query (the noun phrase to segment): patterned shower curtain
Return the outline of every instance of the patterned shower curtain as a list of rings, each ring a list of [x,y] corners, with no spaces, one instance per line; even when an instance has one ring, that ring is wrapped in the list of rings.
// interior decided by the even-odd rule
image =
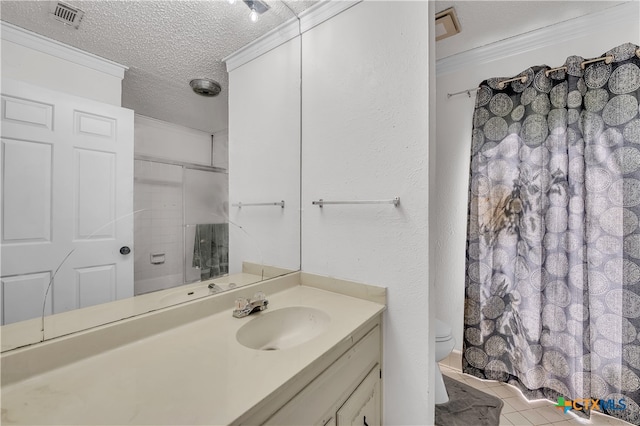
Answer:
[[[466,264],[463,371],[478,377],[508,382],[519,387],[527,397],[570,400],[601,399],[604,412],[640,425],[640,109],[640,61],[634,44],[624,44],[602,55],[614,57],[612,62],[598,61],[580,67],[586,59],[576,56],[568,57],[564,69],[549,72],[548,66],[534,66],[523,72],[527,80],[510,82],[503,89],[500,83],[508,78],[492,78],[480,84],[473,121]],[[585,403],[583,413],[593,407]]]

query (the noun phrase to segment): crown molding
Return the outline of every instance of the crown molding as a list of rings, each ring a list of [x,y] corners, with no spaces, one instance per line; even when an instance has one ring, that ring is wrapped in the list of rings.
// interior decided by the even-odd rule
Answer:
[[[301,33],[303,33],[326,21],[361,2],[363,0],[326,0],[318,3],[300,13],[301,29]]]
[[[226,63],[227,71],[229,72],[245,64],[267,52],[279,46],[335,16],[363,0],[344,1],[340,0],[326,0],[317,3],[300,14],[298,18],[293,18],[231,54],[221,60]]]
[[[557,45],[559,39],[565,41],[589,35],[595,27],[602,26],[605,21],[607,26],[626,25],[638,25],[639,9],[640,5],[638,1],[634,0],[591,14],[565,21],[505,39],[444,58],[436,60],[436,76],[444,75],[511,56],[546,47]]]
[[[122,80],[128,67],[49,38],[27,30],[4,21],[0,21],[0,39],[7,41],[80,65],[114,76]]]
[[[267,52],[277,47],[298,36],[299,31],[297,18],[292,18],[259,38],[241,48],[221,60],[226,63],[227,73],[249,62]]]

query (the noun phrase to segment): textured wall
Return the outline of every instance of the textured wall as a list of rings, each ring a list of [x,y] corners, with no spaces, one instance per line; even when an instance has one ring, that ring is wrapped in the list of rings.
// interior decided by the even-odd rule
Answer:
[[[436,180],[429,186],[435,210],[435,233],[432,237],[431,243],[435,256],[435,296],[436,316],[452,326],[457,343],[456,349],[462,349],[467,201],[469,163],[472,123],[475,98],[463,95],[447,98],[447,94],[475,87],[486,78],[515,75],[533,65],[547,64],[560,67],[568,56],[597,57],[613,47],[626,42],[639,43],[638,35],[640,31],[635,11],[635,25],[616,25],[594,27],[590,35],[565,41],[560,39],[553,48],[532,49],[526,52],[504,52],[503,59],[480,65],[468,67],[462,71],[437,77],[437,111]],[[496,42],[504,37],[497,26],[493,38]]]
[[[429,33],[427,2],[362,2],[303,34],[303,141],[302,145],[303,195],[302,269],[307,272],[347,279],[388,288],[388,310],[385,317],[383,381],[384,385],[384,424],[432,424],[433,407],[428,404],[429,351],[428,318],[428,67]],[[321,209],[310,202],[319,198],[339,200],[391,199],[400,196],[402,205],[328,205]]]
[[[229,185],[230,202],[229,213],[232,224],[230,228],[230,271],[240,272],[242,260],[298,270],[300,266],[300,214],[299,210],[300,182],[300,39],[295,39],[234,70],[229,75],[230,92],[229,107]],[[249,206],[241,208],[230,206],[235,203],[252,203],[275,202],[284,200],[287,206],[283,209],[275,206]]]

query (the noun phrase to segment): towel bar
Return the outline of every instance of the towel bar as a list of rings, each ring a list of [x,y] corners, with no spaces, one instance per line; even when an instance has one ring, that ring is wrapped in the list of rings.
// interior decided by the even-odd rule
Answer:
[[[312,202],[313,205],[317,205],[322,208],[325,204],[393,204],[396,208],[400,202],[400,197],[395,197],[394,199],[388,200],[359,200],[337,201],[329,201],[321,199]]]
[[[232,206],[241,208],[247,206],[279,206],[282,208],[286,207],[285,206],[285,201],[283,200],[279,202],[258,203],[243,203],[239,202],[239,203],[232,204]]]

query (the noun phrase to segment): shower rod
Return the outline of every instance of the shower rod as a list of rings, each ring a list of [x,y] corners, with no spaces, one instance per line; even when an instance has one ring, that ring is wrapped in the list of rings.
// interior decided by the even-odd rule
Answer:
[[[584,71],[586,65],[597,62],[602,61],[609,65],[614,59],[614,57],[610,55],[590,60],[586,60],[581,63],[581,67]],[[451,98],[451,97],[466,93],[469,97],[479,89],[477,87],[468,89],[453,93],[448,93],[446,98]],[[505,80],[498,83],[499,88],[504,88],[504,84],[513,81],[519,80],[524,83],[528,77],[524,76],[519,76],[514,78]],[[564,66],[560,66],[562,67],[552,68],[545,71],[545,76],[548,78],[551,73],[562,70],[566,71],[568,67]],[[640,48],[635,51],[636,56],[640,58]]]
[[[451,97],[466,93],[470,99],[472,93],[476,94],[475,93],[477,92],[478,88],[471,88],[469,89],[468,89],[453,93],[447,93],[447,98],[451,98]]]
[[[322,208],[326,204],[382,204],[393,204],[396,208],[400,202],[400,197],[395,197],[394,199],[388,200],[361,200],[339,201],[329,201],[321,199],[312,202],[313,205],[317,205]]]
[[[237,203],[231,205],[235,207],[241,208],[247,206],[279,206],[282,208],[286,207],[285,206],[285,201],[283,200],[279,202],[254,203],[243,203],[241,202]]]

